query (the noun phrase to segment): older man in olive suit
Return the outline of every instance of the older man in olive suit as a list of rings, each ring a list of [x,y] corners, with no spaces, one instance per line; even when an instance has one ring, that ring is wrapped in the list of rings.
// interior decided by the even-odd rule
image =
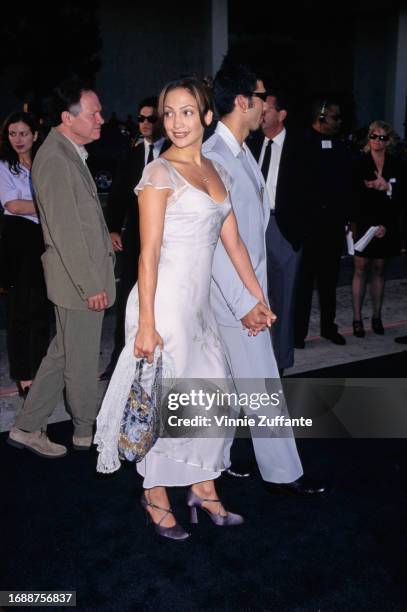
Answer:
[[[113,304],[115,298],[114,255],[108,230],[106,226],[94,182],[86,163],[87,152],[84,145],[99,138],[103,121],[100,102],[95,92],[76,80],[70,80],[55,91],[53,102],[54,123],[57,127],[52,129],[36,156],[32,172],[33,184],[45,241],[46,251],[42,257],[48,296],[55,306],[56,333],[43,360],[23,406],[9,435],[8,442],[19,448],[26,448],[44,457],[53,458],[64,456],[67,450],[64,446],[51,442],[46,433],[47,422],[64,390],[74,425],[73,446],[78,450],[90,449],[97,410],[97,382],[101,332],[104,310]]]

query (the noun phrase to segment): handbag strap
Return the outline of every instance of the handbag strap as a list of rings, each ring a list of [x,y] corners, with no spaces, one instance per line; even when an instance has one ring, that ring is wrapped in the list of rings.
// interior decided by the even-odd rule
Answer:
[[[140,384],[142,375],[144,360],[145,362],[145,358],[143,358],[136,362],[136,373],[138,370],[138,381]]]
[[[155,364],[151,364],[151,366],[155,366],[154,379],[153,383],[153,387],[155,387],[159,373],[159,371],[162,365],[162,353],[160,349],[159,355]],[[146,361],[146,358],[142,358],[136,362],[136,373],[138,370],[138,382],[141,383],[141,379],[143,371],[143,366]]]
[[[153,389],[156,390],[159,375],[161,370],[162,364],[162,353],[160,350],[160,352],[155,365],[154,379],[153,384]]]

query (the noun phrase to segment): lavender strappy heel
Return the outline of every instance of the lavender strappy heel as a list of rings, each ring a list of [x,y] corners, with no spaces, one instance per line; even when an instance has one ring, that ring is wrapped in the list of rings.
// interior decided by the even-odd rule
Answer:
[[[204,501],[221,503],[220,499],[203,499],[198,496],[190,489],[187,495],[187,504],[190,509],[190,522],[194,524],[198,523],[198,514],[197,509],[199,508],[206,513],[215,525],[220,526],[236,526],[245,522],[241,515],[230,512],[227,512],[226,516],[212,513],[202,505]]]
[[[146,513],[147,518],[147,522],[151,522],[155,529],[156,533],[162,537],[168,538],[174,540],[186,540],[191,535],[183,529],[179,524],[175,524],[174,526],[170,527],[165,527],[161,525],[162,522],[169,513],[173,513],[172,508],[162,508],[153,503],[149,502],[146,498],[144,492],[141,498],[141,504],[144,509]],[[164,513],[162,517],[158,523],[155,523],[147,509],[148,506],[160,510]]]

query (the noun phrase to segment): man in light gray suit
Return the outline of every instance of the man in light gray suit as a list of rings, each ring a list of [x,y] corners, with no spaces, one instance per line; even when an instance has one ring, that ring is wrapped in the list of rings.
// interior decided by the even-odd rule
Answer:
[[[53,101],[54,127],[39,150],[33,165],[32,179],[43,232],[46,250],[42,257],[48,296],[55,306],[56,333],[43,360],[23,406],[9,435],[8,442],[18,448],[26,448],[43,457],[56,458],[64,456],[68,450],[64,446],[51,442],[46,434],[47,422],[64,390],[74,425],[73,446],[77,451],[90,449],[97,410],[97,389],[100,340],[104,310],[113,304],[115,297],[114,259],[113,250],[94,182],[86,163],[87,152],[84,145],[99,138],[103,121],[100,103],[97,94],[76,79],[65,83],[55,91]]]
[[[214,134],[204,143],[203,150],[205,156],[218,162],[228,171],[233,180],[231,195],[232,205],[237,218],[240,233],[247,247],[255,272],[265,294],[267,296],[267,280],[265,234],[270,214],[270,206],[264,181],[258,165],[244,142],[249,133],[259,127],[265,108],[266,92],[263,83],[248,66],[229,63],[226,58],[214,81],[214,100],[220,119]],[[246,392],[248,384],[260,391],[266,391],[266,381],[278,380],[278,370],[273,351],[271,337],[266,325],[264,308],[246,289],[238,277],[220,241],[215,253],[211,294],[211,301],[217,320],[226,355],[238,392]],[[316,487],[304,478],[301,463],[293,437],[273,437],[273,431],[269,430],[267,437],[253,437],[253,444],[257,462],[263,479],[272,486],[298,493],[315,493],[323,491],[323,487]],[[225,465],[230,465],[230,449],[233,439],[225,444]],[[256,328],[259,333],[255,336],[249,336],[246,328]]]

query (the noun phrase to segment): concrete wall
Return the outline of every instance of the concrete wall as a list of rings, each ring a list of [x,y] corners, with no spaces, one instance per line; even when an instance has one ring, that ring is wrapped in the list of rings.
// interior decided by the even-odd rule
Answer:
[[[382,119],[392,124],[400,136],[404,136],[404,124],[406,109],[407,81],[407,14],[405,9],[399,12],[388,13],[381,16],[365,18],[354,25],[354,70],[353,75],[354,97],[356,105],[355,121],[357,126],[366,125],[376,119]]]
[[[208,26],[210,22],[210,2],[191,3],[185,0],[178,0],[176,4],[160,2],[126,4],[102,2],[100,11],[101,31],[103,46],[101,57],[102,66],[97,76],[96,85],[103,103],[105,117],[109,118],[112,111],[116,111],[119,117],[125,117],[130,113],[135,116],[139,100],[146,96],[158,94],[163,85],[168,81],[181,75],[195,72],[202,77],[210,64],[211,47]]]
[[[13,93],[18,83],[19,67],[14,65],[5,69],[0,78],[0,121],[2,121],[11,113],[15,111],[23,111],[23,101],[20,99]]]
[[[391,63],[389,67],[386,96],[386,116],[390,116],[390,121],[398,133],[402,136],[406,134],[407,104],[407,8],[403,7],[398,14],[394,24],[394,30],[396,34],[392,39],[393,45]]]

